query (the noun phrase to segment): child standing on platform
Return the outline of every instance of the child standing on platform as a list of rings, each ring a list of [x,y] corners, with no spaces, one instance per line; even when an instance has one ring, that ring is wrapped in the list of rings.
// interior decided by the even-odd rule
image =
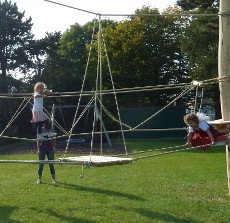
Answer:
[[[53,92],[49,91],[44,91],[44,86],[45,86],[43,82],[37,82],[34,87],[34,103],[32,111],[32,121],[30,122],[38,124],[37,125],[37,139],[43,139],[42,132],[42,127],[44,123],[45,127],[48,137],[53,137],[57,135],[56,133],[53,133],[50,131],[49,120],[48,116],[43,112],[43,98],[47,98],[47,94],[51,94]]]
[[[188,115],[184,116],[184,122],[189,125],[188,132],[187,142],[185,145],[199,146],[209,144],[215,145],[217,142],[224,141],[227,143],[227,136],[222,134],[219,134],[213,127],[203,120],[199,119],[198,115],[194,114],[186,114]],[[208,149],[212,146],[209,146],[205,147],[198,148],[201,149],[204,151],[207,149]]]

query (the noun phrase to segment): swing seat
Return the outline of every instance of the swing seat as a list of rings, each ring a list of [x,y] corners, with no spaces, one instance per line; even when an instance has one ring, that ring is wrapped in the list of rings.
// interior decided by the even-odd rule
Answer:
[[[83,164],[90,163],[91,166],[98,167],[109,166],[118,165],[122,165],[130,163],[133,161],[137,160],[136,159],[130,158],[128,158],[112,157],[106,156],[77,156],[77,157],[59,158],[58,159],[59,161],[66,162],[78,162]]]
[[[66,140],[67,143],[83,143],[86,141],[83,139],[69,139],[71,140]]]
[[[209,121],[208,124],[209,124],[215,128],[219,133],[228,133],[230,129],[230,121],[223,121],[222,119],[218,119],[218,120]]]

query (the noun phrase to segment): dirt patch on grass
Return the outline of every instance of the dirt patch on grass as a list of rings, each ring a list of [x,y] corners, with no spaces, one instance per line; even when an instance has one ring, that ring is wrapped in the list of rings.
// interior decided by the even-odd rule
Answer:
[[[67,143],[64,141],[57,141],[57,143],[56,150],[57,148],[56,154],[70,154],[89,155],[91,150],[91,144],[87,142],[81,143],[75,143],[69,144],[68,148],[66,150]],[[32,154],[37,154],[37,151],[36,142],[32,142],[34,143],[31,143],[20,145],[10,147],[6,149],[0,150],[0,155],[11,155]],[[124,146],[116,140],[113,140],[111,149],[108,143],[103,143],[102,146],[102,155],[106,155],[125,154]],[[101,148],[100,144],[94,144],[93,146],[92,153],[95,155],[100,155],[101,153]]]

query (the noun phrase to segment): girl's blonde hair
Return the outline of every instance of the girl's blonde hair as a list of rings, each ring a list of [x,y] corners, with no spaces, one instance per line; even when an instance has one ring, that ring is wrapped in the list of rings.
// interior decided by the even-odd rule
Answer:
[[[188,115],[184,116],[184,122],[187,123],[191,121],[198,123],[199,123],[199,120],[197,115],[192,113],[190,114],[186,114]]]
[[[44,82],[37,82],[34,87],[34,93],[37,92],[38,87],[42,85],[44,86],[45,85]]]

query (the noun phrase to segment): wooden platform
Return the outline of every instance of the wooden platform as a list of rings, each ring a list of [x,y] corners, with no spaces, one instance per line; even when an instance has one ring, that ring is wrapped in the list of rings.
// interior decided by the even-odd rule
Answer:
[[[130,163],[133,161],[137,160],[136,159],[130,158],[128,158],[112,157],[106,156],[77,156],[77,157],[59,158],[58,159],[59,161],[64,162],[76,162],[84,164],[86,164],[90,163],[91,166],[100,167],[105,166],[122,165]]]
[[[230,121],[224,121],[221,119],[217,119],[219,120],[209,121],[208,124],[209,124],[215,128],[219,133],[229,133],[230,127]]]

